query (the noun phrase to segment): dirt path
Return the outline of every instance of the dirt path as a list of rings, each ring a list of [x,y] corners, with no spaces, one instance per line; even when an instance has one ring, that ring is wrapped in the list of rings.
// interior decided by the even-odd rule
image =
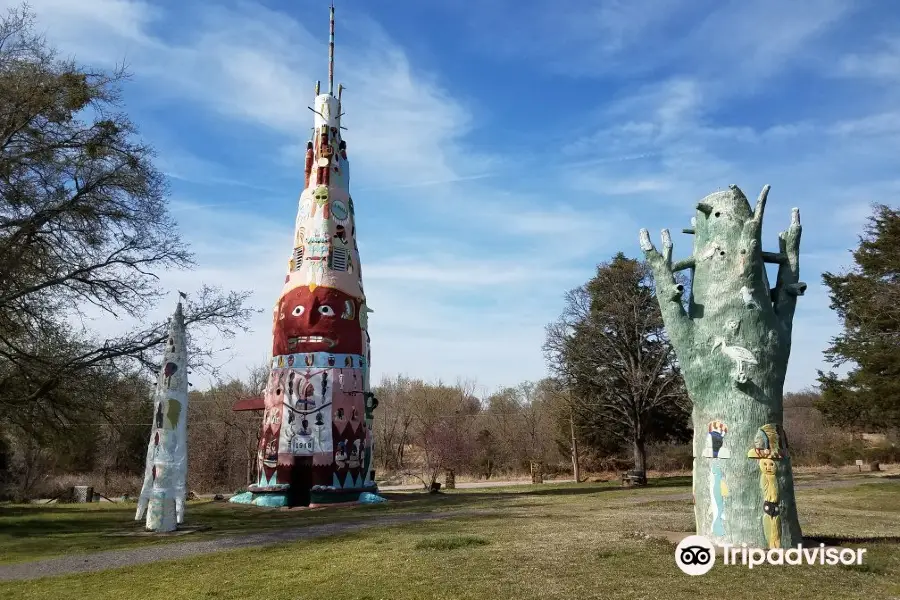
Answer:
[[[470,515],[473,511],[457,511],[441,513],[419,513],[380,517],[373,517],[363,521],[333,523],[300,527],[285,530],[255,533],[193,542],[188,541],[122,550],[106,551],[82,555],[73,555],[28,562],[0,565],[0,581],[25,580],[46,577],[99,571],[166,560],[176,559],[225,551],[327,536],[366,528],[397,525],[405,523]]]
[[[523,485],[532,485],[531,479],[523,480],[503,481],[493,481],[457,482],[455,485],[456,489],[469,489],[486,488],[507,487]],[[406,484],[402,485],[379,486],[379,490],[384,492],[397,491],[410,491],[423,489],[423,484]],[[551,484],[566,483],[574,483],[574,479],[564,479],[554,480],[546,479],[545,483]]]

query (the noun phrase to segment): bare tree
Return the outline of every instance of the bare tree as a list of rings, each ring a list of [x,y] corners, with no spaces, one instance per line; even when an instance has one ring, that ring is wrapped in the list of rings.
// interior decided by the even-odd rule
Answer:
[[[191,267],[194,261],[167,209],[167,182],[153,164],[153,150],[137,139],[135,126],[121,110],[119,88],[127,75],[122,68],[109,73],[91,71],[61,58],[34,31],[33,17],[26,7],[10,10],[0,21],[0,421],[7,420],[27,429],[34,419],[62,426],[94,408],[65,390],[74,382],[88,380],[97,369],[127,372],[137,364],[155,371],[159,348],[166,340],[166,322],[152,323],[108,339],[99,338],[83,325],[87,308],[106,313],[110,318],[130,318],[140,323],[163,295],[157,272]],[[244,328],[252,311],[244,307],[248,292],[223,293],[207,286],[193,295],[185,310],[186,322],[197,342],[205,340],[205,330],[228,336]],[[203,344],[193,348],[193,357],[204,357]]]
[[[486,399],[482,419],[484,431],[488,432],[482,441],[490,441],[493,445],[492,452],[493,470],[509,472],[520,472],[527,467],[527,459],[524,454],[522,446],[523,432],[524,427],[521,410],[520,391],[519,387],[506,387],[492,394]]]
[[[470,465],[474,455],[475,445],[474,423],[480,409],[480,403],[474,395],[475,385],[462,381],[451,387],[440,383],[430,385],[417,380],[413,385],[409,411],[412,417],[410,433],[410,441],[418,451],[420,456],[415,469],[409,464],[404,473],[420,480],[427,489],[437,481],[438,476],[448,470],[460,470]]]
[[[379,401],[378,415],[374,422],[376,438],[375,451],[379,469],[387,473],[395,473],[403,470],[404,464],[405,449],[410,442],[409,438],[412,418],[409,408],[410,398],[413,382],[406,377],[398,376],[392,378],[385,376],[374,392]]]
[[[203,392],[192,392],[189,401],[192,405],[188,425],[188,448],[190,484],[198,489],[220,491],[232,491],[247,484],[252,476],[251,465],[255,463],[257,445],[262,415],[255,411],[231,411],[235,401],[262,393],[264,379],[259,376],[264,367],[251,370],[247,381],[233,380],[226,382],[220,382]]]

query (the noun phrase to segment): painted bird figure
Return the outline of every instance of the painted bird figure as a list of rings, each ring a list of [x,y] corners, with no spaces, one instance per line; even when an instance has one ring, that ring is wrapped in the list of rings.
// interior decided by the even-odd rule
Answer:
[[[755,365],[759,364],[752,352],[745,348],[738,346],[730,346],[721,338],[716,338],[712,348],[714,349],[721,346],[721,351],[735,362],[738,370],[737,375],[737,379],[738,383],[743,383],[747,381],[746,366],[751,365]]]

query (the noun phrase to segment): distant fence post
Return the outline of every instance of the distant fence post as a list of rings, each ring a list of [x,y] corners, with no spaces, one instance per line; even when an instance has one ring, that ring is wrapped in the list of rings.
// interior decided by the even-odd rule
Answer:
[[[543,462],[533,461],[531,463],[531,468],[532,484],[538,484],[543,483]]]

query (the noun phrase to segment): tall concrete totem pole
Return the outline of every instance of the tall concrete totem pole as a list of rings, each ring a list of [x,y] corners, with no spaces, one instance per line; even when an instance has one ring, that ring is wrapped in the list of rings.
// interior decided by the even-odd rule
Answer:
[[[362,492],[376,491],[372,466],[372,412],[376,404],[369,387],[369,336],[367,332],[367,308],[357,244],[354,205],[349,192],[349,168],[346,145],[341,136],[342,86],[333,94],[334,11],[331,7],[328,93],[320,93],[316,83],[313,137],[307,144],[305,167],[305,188],[300,197],[292,251],[283,288],[273,311],[273,340],[271,369],[264,397],[264,412],[258,459],[258,482],[249,488],[248,502],[279,507],[356,501]]]
[[[169,331],[160,372],[154,393],[153,418],[147,455],[144,480],[138,503],[135,520],[140,520],[146,514],[146,529],[159,532],[173,531],[183,521],[186,490],[187,456],[187,417],[188,399],[187,356],[183,310],[180,301],[169,323]]]
[[[693,256],[672,264],[672,243],[668,230],[662,230],[662,255],[655,249],[645,228],[640,231],[640,244],[653,271],[666,330],[674,346],[693,405],[694,459],[693,471],[696,531],[715,543],[764,548],[792,547],[802,542],[795,500],[791,464],[783,424],[783,387],[791,346],[792,323],[798,296],[803,294],[807,285],[799,281],[799,249],[801,233],[799,210],[794,207],[790,226],[779,235],[779,252],[763,252],[760,235],[769,185],[763,189],[753,210],[741,190],[732,184],[728,190],[709,195],[697,204],[693,227],[683,231],[694,235]],[[676,282],[675,272],[690,269],[692,276],[690,294],[685,308],[682,285]],[[770,289],[765,263],[779,264],[776,285]]]

